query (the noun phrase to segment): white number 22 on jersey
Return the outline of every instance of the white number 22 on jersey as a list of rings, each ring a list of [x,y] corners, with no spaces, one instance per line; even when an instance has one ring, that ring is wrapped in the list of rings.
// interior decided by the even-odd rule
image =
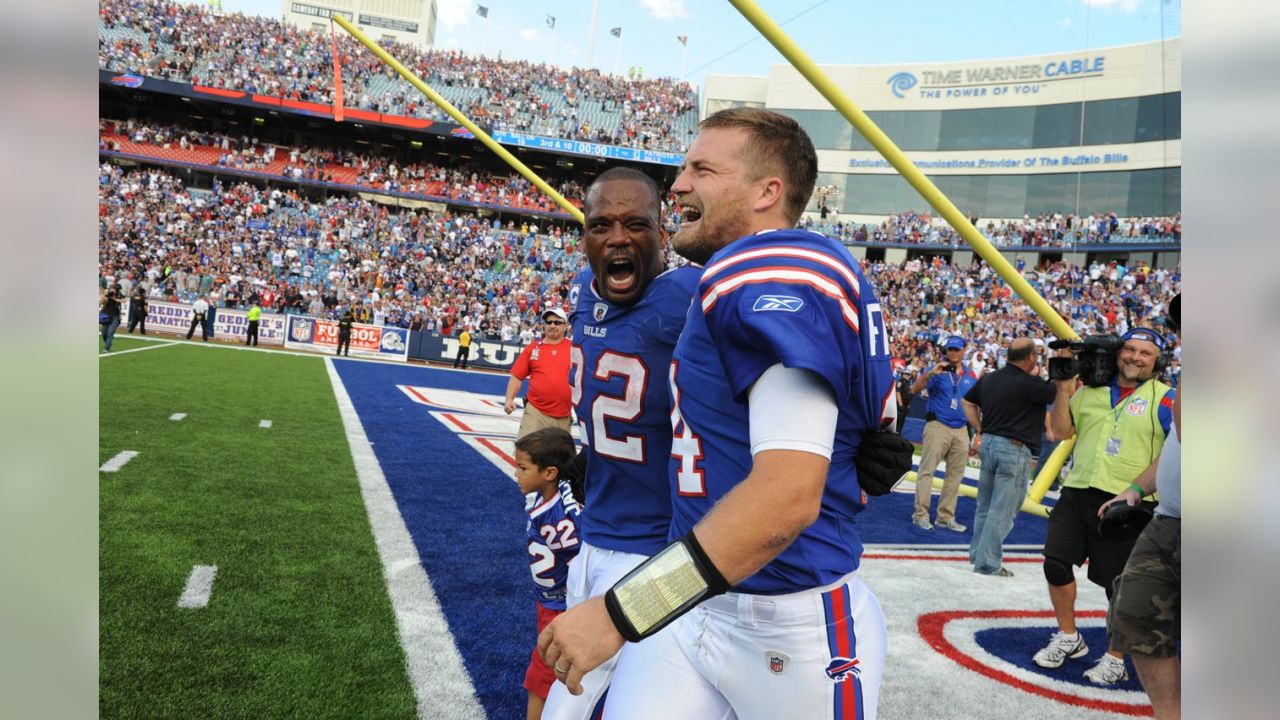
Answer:
[[[599,358],[592,374],[594,378],[607,382],[614,377],[622,377],[624,381],[622,394],[618,396],[601,393],[593,400],[590,409],[592,432],[587,440],[593,452],[618,460],[643,464],[646,458],[645,439],[641,434],[627,435],[617,438],[608,434],[606,423],[610,418],[624,423],[636,420],[643,413],[643,403],[648,381],[648,369],[638,356],[606,351]],[[585,360],[581,347],[573,346],[571,350],[571,378],[572,402],[576,408],[581,402]]]

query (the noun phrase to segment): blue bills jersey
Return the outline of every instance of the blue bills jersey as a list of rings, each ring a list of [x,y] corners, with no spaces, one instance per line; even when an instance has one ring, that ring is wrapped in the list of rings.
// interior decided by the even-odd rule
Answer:
[[[611,304],[596,293],[590,268],[580,273],[570,291],[573,336],[570,385],[584,445],[589,447],[585,486],[585,509],[581,523],[583,538],[593,546],[615,551],[651,555],[666,545],[671,512],[668,460],[670,453],[670,398],[666,375],[672,353],[694,294],[701,267],[687,266],[670,270],[652,280],[639,301],[629,306]]]
[[[761,571],[736,586],[737,591],[764,594],[788,593],[831,584],[858,567],[862,547],[854,518],[865,506],[853,459],[864,434],[879,426],[894,396],[887,327],[879,303],[853,257],[838,242],[817,233],[797,230],[773,230],[742,238],[717,251],[706,267],[671,364],[673,446],[671,468],[675,486],[671,540],[685,535],[725,495],[749,474],[752,466],[747,399],[751,387],[764,371],[777,363],[814,372],[832,389],[839,408],[833,451],[818,520]]]
[[[535,494],[529,496],[527,535],[528,552],[535,599],[548,610],[566,610],[566,582],[569,562],[579,553],[578,521],[580,514],[580,507],[567,481],[560,481],[558,494],[547,500]]]

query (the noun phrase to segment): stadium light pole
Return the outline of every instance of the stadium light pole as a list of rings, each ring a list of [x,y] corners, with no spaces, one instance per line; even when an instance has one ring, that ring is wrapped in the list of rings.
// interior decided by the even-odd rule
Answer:
[[[844,116],[927,202],[933,207],[1041,318],[1059,338],[1079,339],[1074,330],[969,221],[955,206],[905,155],[893,142],[808,56],[753,0],[729,0],[732,5],[795,67],[832,106]]]
[[[576,219],[580,224],[584,224],[584,214],[558,192],[443,97],[434,91],[413,73],[362,32],[340,15],[335,13],[331,19],[373,52],[380,59],[415,87],[451,117],[471,132],[487,147],[494,152],[514,169],[554,200],[558,205]]]

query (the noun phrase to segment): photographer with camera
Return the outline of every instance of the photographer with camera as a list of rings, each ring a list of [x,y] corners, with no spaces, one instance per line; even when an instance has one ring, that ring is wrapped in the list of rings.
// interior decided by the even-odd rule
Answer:
[[[1131,487],[1140,476],[1156,463],[1171,427],[1175,391],[1155,378],[1167,363],[1168,340],[1151,328],[1133,328],[1122,337],[1094,335],[1080,342],[1054,341],[1049,347],[1060,350],[1060,356],[1050,361],[1050,377],[1059,385],[1051,419],[1055,437],[1077,436],[1072,468],[1064,482],[1061,496],[1049,519],[1043,566],[1059,630],[1032,659],[1040,667],[1058,668],[1069,658],[1086,657],[1089,649],[1076,629],[1074,608],[1076,587],[1073,568],[1089,560],[1087,577],[1112,597],[1114,579],[1121,573],[1135,542],[1105,537],[1099,532],[1098,511],[1104,504]],[[1107,652],[1084,675],[1092,684],[1109,685],[1128,679],[1121,652]]]
[[[963,533],[967,528],[954,520],[958,491],[966,465],[970,443],[966,417],[960,405],[961,399],[977,381],[975,374],[963,363],[965,339],[952,335],[942,343],[945,359],[921,374],[910,387],[912,395],[928,388],[928,406],[923,434],[922,453],[915,486],[914,525],[923,530],[932,530],[934,526],[928,518],[933,488],[932,480],[939,461],[945,459],[946,473],[937,509],[936,526]]]

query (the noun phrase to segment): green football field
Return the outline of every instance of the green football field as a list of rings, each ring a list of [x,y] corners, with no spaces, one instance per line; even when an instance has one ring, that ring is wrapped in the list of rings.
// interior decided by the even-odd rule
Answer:
[[[322,360],[279,353],[239,352],[180,342],[169,346],[118,336],[111,355],[99,358],[99,463],[104,463],[126,449],[139,453],[116,473],[100,472],[100,715],[105,718],[408,718],[417,716],[393,615],[336,402]],[[196,565],[217,566],[207,606],[195,608],[177,606]]]

